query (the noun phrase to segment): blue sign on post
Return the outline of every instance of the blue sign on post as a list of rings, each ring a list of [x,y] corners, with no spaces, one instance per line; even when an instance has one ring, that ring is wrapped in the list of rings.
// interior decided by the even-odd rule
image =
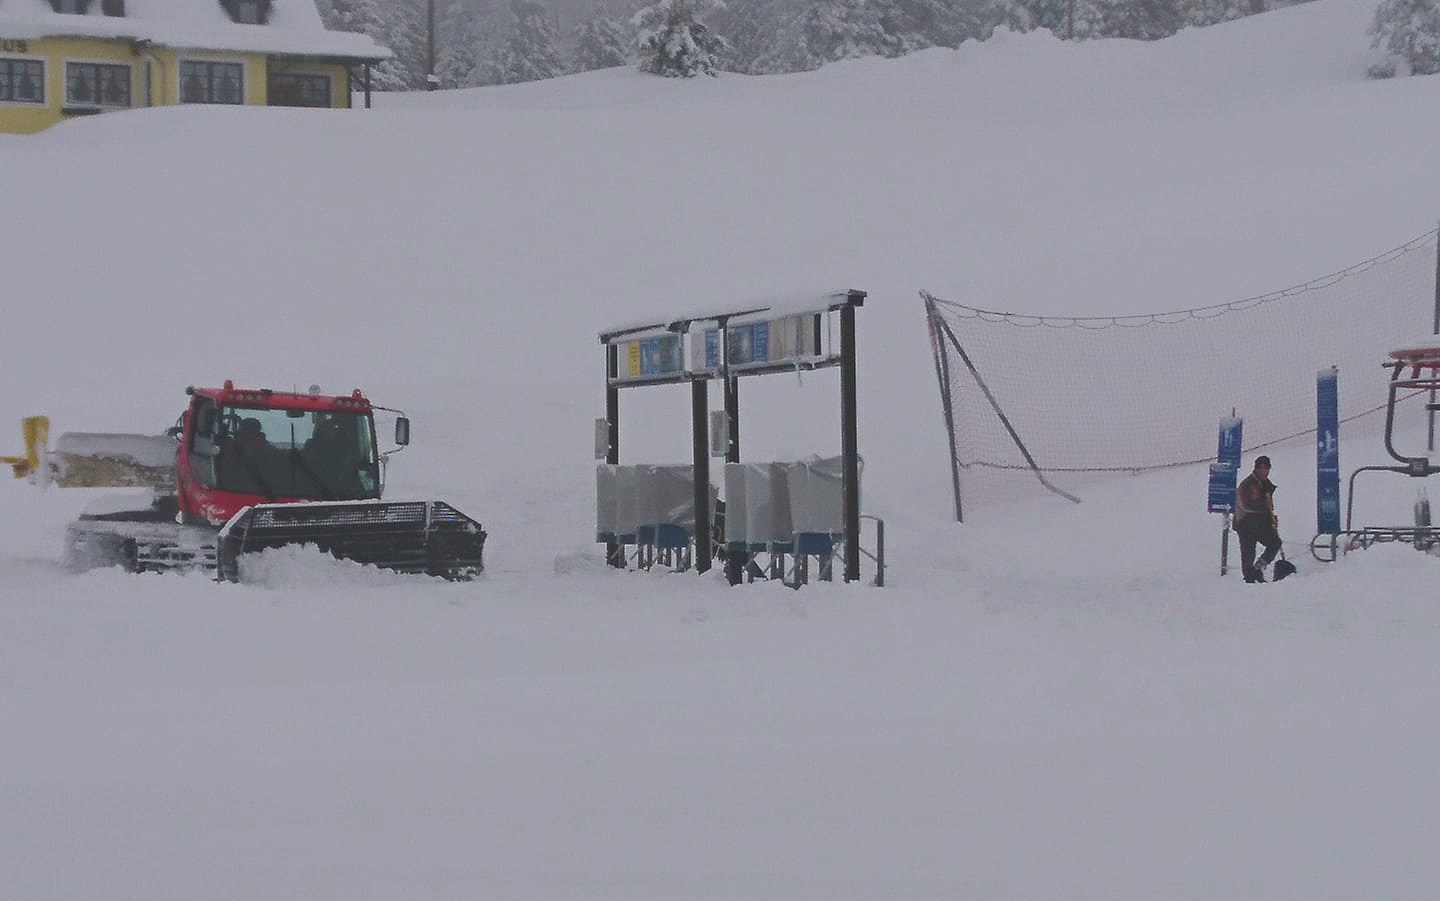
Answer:
[[[1214,513],[1230,513],[1233,508],[1238,477],[1241,462],[1243,419],[1234,416],[1221,419],[1219,424],[1217,462],[1210,465],[1207,511]]]
[[[1338,387],[1338,370],[1332,367],[1317,372],[1317,533],[1334,535],[1340,532],[1340,501]]]

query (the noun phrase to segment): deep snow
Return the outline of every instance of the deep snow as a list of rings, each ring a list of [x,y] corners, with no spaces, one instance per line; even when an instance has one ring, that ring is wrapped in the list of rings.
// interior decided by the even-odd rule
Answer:
[[[1313,455],[1306,441],[1272,451],[1282,526],[1300,575],[1259,589],[1216,576],[1219,521],[1203,512],[1203,470],[1145,475],[1094,488],[1081,505],[1029,502],[956,526],[919,289],[987,308],[1074,315],[1159,311],[1221,302],[1302,282],[1397,245],[1435,226],[1438,79],[1367,82],[1369,2],[1322,1],[1156,42],[1064,44],[1042,33],[787,76],[671,82],[620,69],[510,88],[382,98],[372,112],[172,108],[94,117],[27,138],[0,136],[5,318],[0,424],[45,411],[60,431],[158,431],[174,420],[189,382],[363,389],[414,418],[416,443],[391,465],[392,494],[443,496],[483,520],[491,536],[486,577],[466,586],[411,580],[293,553],[268,559],[255,585],[58,570],[60,532],[92,495],[0,483],[1,895],[27,899],[762,898],[1427,899],[1439,879],[1440,791],[1434,778],[1438,559],[1389,546],[1322,567],[1302,550],[1313,528]],[[864,508],[888,520],[890,586],[726,587],[718,576],[607,571],[593,544],[592,420],[603,413],[601,327],[679,310],[852,287],[871,292],[859,319]],[[747,460],[835,453],[834,372],[748,388]],[[623,395],[625,461],[665,462],[688,455],[688,396],[672,389]],[[1374,435],[1345,435],[1342,467],[1382,460]],[[1414,485],[1384,487],[1395,520],[1407,521]]]

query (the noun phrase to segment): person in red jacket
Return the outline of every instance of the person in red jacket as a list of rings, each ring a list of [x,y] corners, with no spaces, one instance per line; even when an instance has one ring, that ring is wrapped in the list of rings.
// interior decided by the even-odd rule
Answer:
[[[1271,461],[1267,455],[1256,457],[1253,472],[1238,484],[1234,514],[1234,524],[1240,545],[1242,574],[1246,583],[1266,582],[1262,569],[1271,563],[1281,551],[1282,543],[1277,530],[1277,520],[1274,513],[1273,496],[1276,486],[1270,480]],[[1256,559],[1257,543],[1266,549],[1260,558]]]

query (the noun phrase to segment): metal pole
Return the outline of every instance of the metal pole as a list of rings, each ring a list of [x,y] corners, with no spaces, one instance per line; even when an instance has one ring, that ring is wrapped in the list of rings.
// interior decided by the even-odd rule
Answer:
[[[1222,519],[1221,544],[1220,567],[1220,574],[1223,578],[1228,572],[1228,539],[1231,527],[1231,513],[1224,513]]]
[[[952,399],[950,393],[950,375],[947,349],[936,325],[938,314],[935,298],[927,293],[922,292],[927,311],[927,323],[931,336],[942,400],[942,407],[946,423],[952,475],[952,488],[957,522],[963,522],[963,513],[958,458],[956,447],[955,426]]]
[[[1440,230],[1437,230],[1436,279],[1432,333],[1440,336]],[[1427,447],[1428,451],[1433,453],[1436,448],[1436,411],[1433,407],[1436,403],[1436,391],[1431,389],[1429,401],[1431,408],[1428,413],[1428,434]]]
[[[725,388],[725,409],[728,421],[728,434],[726,462],[735,463],[740,462],[740,439],[738,377],[727,373],[724,380]]]
[[[728,361],[729,353],[728,318],[723,317],[718,320],[719,334],[719,371],[724,393],[724,406],[728,422],[726,463],[740,463],[739,405],[738,388],[738,378],[730,373]],[[725,573],[729,584],[736,585],[741,583],[749,556],[747,551],[728,548],[726,555]]]
[[[435,0],[428,0],[427,7],[427,90],[435,90],[439,84],[436,75],[436,43],[435,39],[436,21]]]
[[[695,565],[697,572],[704,573],[709,570],[711,562],[710,472],[708,446],[708,384],[704,378],[696,378],[692,383],[692,427],[695,519]]]
[[[860,579],[860,514],[857,409],[857,384],[855,336],[855,304],[846,304],[840,310],[841,328],[841,393],[843,496],[845,539],[844,552],[844,580],[849,583]]]
[[[612,465],[619,463],[619,390],[612,381],[618,376],[618,351],[614,345],[607,345],[606,350],[607,365],[606,416],[608,432],[605,462]],[[607,562],[611,567],[624,568],[625,564],[623,546],[611,540],[607,545]]]
[[[1073,41],[1074,37],[1074,0],[1068,0],[1067,5],[1067,14],[1066,37],[1067,40]]]

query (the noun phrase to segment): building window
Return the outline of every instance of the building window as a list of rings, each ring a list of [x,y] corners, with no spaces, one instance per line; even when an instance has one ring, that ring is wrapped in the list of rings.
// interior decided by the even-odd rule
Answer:
[[[181,103],[243,104],[243,64],[196,61],[182,61],[179,67]]]
[[[77,14],[82,15],[87,13],[90,4],[90,0],[50,0],[51,7],[56,13],[65,14]]]
[[[125,4],[124,0],[101,0],[101,7],[103,16],[116,17],[125,17]]]
[[[271,5],[271,0],[219,0],[233,22],[244,24],[253,24],[262,25],[267,23]]]
[[[66,66],[66,106],[127,108],[131,106],[131,69],[128,65],[68,62]]]
[[[331,106],[331,79],[324,75],[278,74],[272,73],[268,79],[268,103],[272,106],[327,108]]]
[[[7,58],[0,58],[0,102],[40,104],[45,104],[45,74],[43,61]]]

